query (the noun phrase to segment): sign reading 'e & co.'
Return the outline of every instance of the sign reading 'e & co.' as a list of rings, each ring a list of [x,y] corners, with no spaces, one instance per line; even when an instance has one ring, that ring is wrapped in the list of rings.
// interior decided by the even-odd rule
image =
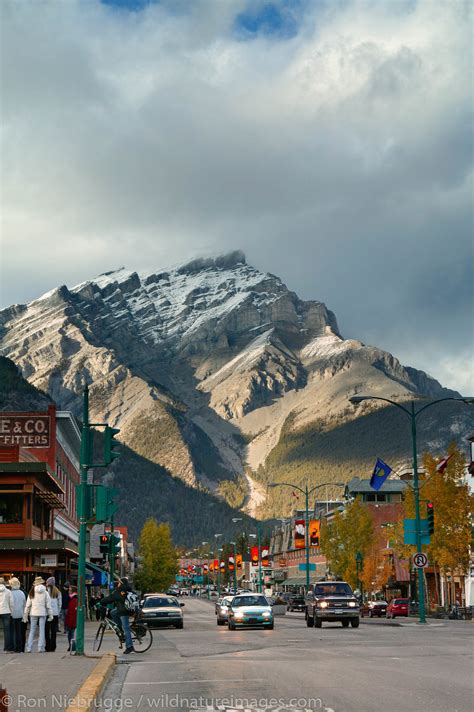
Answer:
[[[18,446],[28,448],[50,448],[50,417],[47,415],[2,415],[0,412],[0,446]]]

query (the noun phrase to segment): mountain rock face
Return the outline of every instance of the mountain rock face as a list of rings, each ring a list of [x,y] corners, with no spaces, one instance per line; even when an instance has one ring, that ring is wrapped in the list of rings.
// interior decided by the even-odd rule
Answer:
[[[91,415],[120,428],[123,441],[140,455],[159,464],[191,486],[215,490],[222,479],[232,479],[243,474],[246,464],[257,470],[278,442],[284,425],[290,416],[295,430],[316,421],[324,428],[330,428],[332,423],[356,419],[359,413],[347,402],[349,396],[360,391],[400,400],[419,396],[442,397],[454,394],[424,373],[401,365],[390,353],[341,337],[334,314],[319,301],[302,301],[275,276],[249,266],[240,251],[213,259],[198,259],[166,271],[140,273],[119,269],[69,289],[63,285],[27,305],[14,305],[0,312],[0,352],[15,362],[29,382],[48,394],[63,407],[79,413],[83,384],[91,384]]]

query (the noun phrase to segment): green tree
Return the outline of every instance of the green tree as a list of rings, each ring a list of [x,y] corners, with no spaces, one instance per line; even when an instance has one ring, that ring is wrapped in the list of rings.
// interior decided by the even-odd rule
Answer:
[[[173,544],[169,525],[165,523],[159,523],[153,518],[148,518],[145,523],[140,534],[138,550],[141,561],[134,578],[135,586],[143,593],[154,591],[165,591],[175,579],[178,568],[178,554]]]
[[[321,537],[321,548],[327,559],[332,572],[341,577],[353,586],[357,586],[356,553],[360,552],[364,558],[364,566],[368,566],[370,550],[374,537],[374,527],[372,517],[366,506],[360,500],[356,499],[345,508],[343,513],[337,512],[333,519],[328,523],[323,522]]]

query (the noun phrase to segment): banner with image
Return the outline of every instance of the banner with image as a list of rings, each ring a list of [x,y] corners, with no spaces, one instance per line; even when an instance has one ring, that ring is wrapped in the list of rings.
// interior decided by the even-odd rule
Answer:
[[[295,521],[294,540],[295,548],[298,549],[305,548],[305,519],[299,519]]]
[[[320,547],[320,520],[313,520],[315,519],[309,521],[309,541],[311,546]]]
[[[257,546],[252,546],[251,551],[251,562],[253,567],[258,566],[259,562],[259,547]]]

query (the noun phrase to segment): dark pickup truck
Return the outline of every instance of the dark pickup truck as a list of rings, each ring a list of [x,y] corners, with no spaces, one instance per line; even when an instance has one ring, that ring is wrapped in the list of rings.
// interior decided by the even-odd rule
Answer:
[[[305,599],[305,617],[307,626],[321,628],[323,621],[330,622],[341,622],[343,627],[351,626],[356,629],[359,625],[359,603],[348,583],[340,581],[323,581],[312,585]]]

